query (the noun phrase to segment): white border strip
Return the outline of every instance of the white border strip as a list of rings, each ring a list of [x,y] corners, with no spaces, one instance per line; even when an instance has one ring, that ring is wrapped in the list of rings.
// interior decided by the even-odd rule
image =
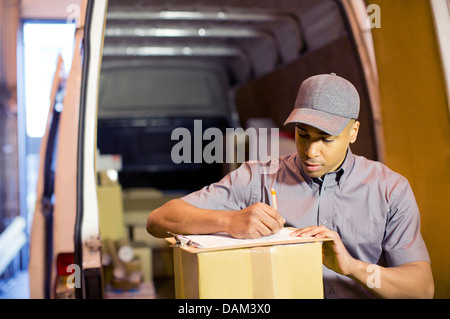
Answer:
[[[84,151],[83,188],[83,217],[82,226],[83,260],[83,268],[97,268],[101,267],[100,252],[98,251],[89,249],[86,245],[91,240],[95,241],[100,239],[99,228],[99,216],[96,187],[95,168],[96,135],[97,109],[100,67],[102,55],[103,37],[107,6],[107,0],[96,0],[94,3],[90,28],[90,44],[89,65],[86,90],[85,119],[85,128],[83,145]]]
[[[439,47],[440,54],[446,89],[448,110],[450,115],[450,0],[445,1],[441,0],[430,0],[431,7],[434,18],[434,23],[436,32],[436,36]]]

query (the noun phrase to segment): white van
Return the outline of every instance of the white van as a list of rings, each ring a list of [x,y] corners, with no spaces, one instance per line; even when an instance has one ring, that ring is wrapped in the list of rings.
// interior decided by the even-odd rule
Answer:
[[[130,242],[145,241],[154,258],[162,258],[154,252],[164,244],[137,236],[153,206],[145,206],[145,198],[154,193],[159,194],[153,203],[163,204],[164,199],[190,192],[221,178],[237,163],[210,163],[194,160],[176,164],[170,155],[177,141],[172,134],[176,128],[184,127],[195,136],[210,128],[222,130],[269,122],[269,126],[278,128],[289,142],[290,127],[284,128],[282,124],[290,112],[299,83],[310,75],[334,72],[351,80],[360,92],[362,104],[360,121],[364,123],[355,152],[373,159],[381,157],[374,121],[377,116],[376,73],[371,46],[370,34],[364,32],[365,22],[355,17],[367,15],[366,7],[354,3],[329,0],[262,1],[258,7],[246,1],[228,3],[223,1],[152,1],[84,0],[80,9],[81,14],[74,41],[74,53],[70,73],[65,75],[59,66],[54,80],[46,133],[42,141],[37,197],[30,242],[30,285],[32,298],[106,298],[105,282],[109,277],[106,273],[105,232],[119,224],[121,236]],[[99,190],[103,185],[98,164],[109,157],[114,174],[109,180],[119,192],[111,191],[109,197],[99,199]],[[126,200],[136,195],[144,204],[136,214],[128,214]],[[102,215],[109,214],[115,226],[102,224]],[[196,132],[195,120],[202,122],[201,132]],[[142,267],[152,267],[152,261],[140,262]],[[155,272],[151,271],[148,280],[153,284]],[[111,205],[102,212],[101,201]],[[200,150],[210,141],[202,139]]]

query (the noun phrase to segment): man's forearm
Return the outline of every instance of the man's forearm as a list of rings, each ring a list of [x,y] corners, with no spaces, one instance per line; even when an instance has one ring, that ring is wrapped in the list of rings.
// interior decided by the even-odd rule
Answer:
[[[147,231],[155,237],[167,237],[167,231],[183,234],[206,234],[224,231],[223,220],[222,218],[223,212],[219,211],[212,212],[207,210],[198,208],[191,205],[181,199],[174,199],[150,213],[147,220]]]
[[[383,267],[366,263],[356,259],[353,272],[348,276],[362,285],[373,294],[381,298],[408,298],[419,298],[423,299],[428,298],[432,298],[434,294],[434,284],[429,263],[425,262],[413,262],[394,267]]]

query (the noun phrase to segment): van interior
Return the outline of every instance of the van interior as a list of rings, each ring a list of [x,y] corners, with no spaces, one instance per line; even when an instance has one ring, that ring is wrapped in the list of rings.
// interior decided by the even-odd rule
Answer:
[[[179,141],[172,134],[176,128],[185,127],[190,133],[194,148],[194,138],[199,136],[193,121],[201,120],[201,137],[208,128],[217,128],[225,134],[226,128],[278,128],[282,139],[286,142],[286,153],[296,152],[292,125],[282,125],[290,113],[300,83],[309,76],[321,73],[335,73],[354,82],[361,96],[360,134],[353,151],[370,159],[378,159],[373,123],[372,108],[359,55],[346,13],[340,1],[326,0],[207,1],[128,1],[110,0],[107,15],[99,87],[97,139],[98,157],[98,195],[102,239],[118,242],[125,238],[141,258],[139,262],[143,265],[143,281],[154,281],[157,298],[173,298],[173,265],[171,249],[164,240],[153,238],[145,230],[146,218],[151,211],[171,199],[176,198],[219,180],[239,163],[209,163],[197,161],[174,163],[171,151]],[[111,274],[111,263],[104,261],[105,278],[111,288],[105,292],[110,298],[116,293],[128,293],[134,286],[131,276],[118,281]],[[211,141],[202,139],[202,149]],[[118,193],[122,200],[114,199]]]

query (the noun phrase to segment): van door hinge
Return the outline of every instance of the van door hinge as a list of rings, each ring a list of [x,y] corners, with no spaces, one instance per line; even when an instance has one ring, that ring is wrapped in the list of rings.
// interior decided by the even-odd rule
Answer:
[[[101,240],[99,236],[95,237],[92,237],[86,241],[85,245],[91,252],[95,252],[100,251],[102,244]]]
[[[44,216],[47,217],[51,216],[53,213],[53,212],[54,205],[51,200],[46,197],[43,197],[41,200],[41,210]]]

